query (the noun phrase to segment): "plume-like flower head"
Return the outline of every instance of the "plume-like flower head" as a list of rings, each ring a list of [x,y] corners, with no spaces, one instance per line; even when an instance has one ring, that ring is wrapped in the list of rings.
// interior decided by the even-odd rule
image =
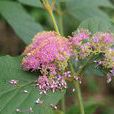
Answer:
[[[71,48],[70,44],[67,39],[61,36],[55,32],[41,32],[43,33],[38,33],[34,38],[32,44],[31,44],[25,49],[24,54],[25,56],[22,63],[22,66],[24,66],[24,69],[31,70],[29,69],[35,70],[39,69],[43,65],[52,63],[58,61],[63,61],[70,57],[71,53]]]
[[[32,70],[32,71],[36,70],[40,70],[41,75],[39,77],[37,81],[37,84],[40,90],[44,93],[46,93],[46,91],[50,90],[54,91],[58,89],[61,89],[66,87],[66,84],[65,79],[63,75],[64,75],[65,68],[67,67],[67,62],[70,57],[72,53],[72,50],[70,42],[68,40],[57,33],[55,32],[40,32],[42,33],[38,33],[34,38],[32,42],[29,46],[27,46],[23,54],[24,54],[24,57],[22,62],[22,66],[24,70]],[[58,77],[59,74],[61,77],[62,78]]]

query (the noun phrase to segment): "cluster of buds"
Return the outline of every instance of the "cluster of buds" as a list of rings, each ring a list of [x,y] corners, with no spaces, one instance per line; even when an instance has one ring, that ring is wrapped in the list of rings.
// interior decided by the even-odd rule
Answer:
[[[41,91],[42,93],[47,94],[45,93],[49,90],[53,90],[51,91],[54,92],[59,89],[60,90],[65,89],[63,88],[67,88],[67,86],[66,82],[62,76],[55,77],[53,78],[49,78],[46,76],[40,76],[37,81],[37,85]]]

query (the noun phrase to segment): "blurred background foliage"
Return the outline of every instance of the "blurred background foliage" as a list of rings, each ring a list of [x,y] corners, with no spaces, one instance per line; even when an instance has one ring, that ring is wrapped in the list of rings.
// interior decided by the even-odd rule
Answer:
[[[0,0],[0,55],[4,55],[8,54],[12,56],[16,56],[22,54],[23,51],[26,45],[30,43],[34,35],[38,32],[45,30],[54,30],[53,25],[50,18],[48,14],[42,7],[40,0]],[[56,4],[54,7],[54,12],[56,19],[57,23],[62,34],[66,35],[67,36],[71,35],[73,31],[75,31],[78,27],[82,27],[87,28],[92,32],[103,31],[109,31],[114,32],[114,0],[56,0]],[[82,82],[83,87],[82,85],[83,96],[85,103],[86,114],[114,114],[114,101],[113,103],[114,95],[114,80],[112,80],[111,84],[106,84],[106,79],[103,75],[102,71],[98,70],[98,69],[93,67],[95,67],[95,65],[93,64],[87,68],[87,71],[85,68],[85,76]],[[76,101],[73,96],[75,94],[71,92],[73,87],[72,88],[72,84],[70,84],[70,88],[67,91],[66,97],[66,101],[67,107],[71,107],[67,109],[67,114],[79,114],[79,111],[78,106],[76,110],[74,101]],[[60,113],[62,114],[62,112],[57,112],[55,113]],[[50,0],[50,4],[51,2],[53,0]]]

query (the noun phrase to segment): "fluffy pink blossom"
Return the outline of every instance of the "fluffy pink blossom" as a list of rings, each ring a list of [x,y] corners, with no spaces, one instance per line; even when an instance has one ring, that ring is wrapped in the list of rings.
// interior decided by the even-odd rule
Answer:
[[[22,66],[24,70],[32,70],[33,71],[38,69],[40,65],[40,63],[37,59],[36,57],[32,56],[27,56],[23,59]]]
[[[67,62],[70,57],[72,53],[71,42],[70,44],[69,40],[61,36],[55,32],[41,32],[43,33],[38,33],[35,37],[30,45],[26,47],[26,48],[23,54],[24,56],[22,63],[22,66],[24,70],[30,70],[34,71],[35,70],[39,70],[41,74],[38,79],[37,82],[37,84],[40,90],[44,93],[45,93],[49,90],[55,91],[58,89],[62,89],[67,87],[64,77],[64,73],[63,75],[60,69],[65,69],[66,66],[67,68]],[[63,67],[65,68],[60,68]]]
[[[51,63],[55,61],[62,61],[66,60],[66,58],[70,57],[71,53],[71,48],[70,44],[67,39],[61,36],[55,32],[41,32],[43,33],[38,33],[33,40],[32,44],[31,44],[25,49],[24,54],[25,56],[22,62],[22,65],[24,69],[28,69],[28,70],[30,69],[35,70],[39,68],[37,67],[42,67],[39,65],[47,64]],[[28,62],[29,61],[31,62]]]

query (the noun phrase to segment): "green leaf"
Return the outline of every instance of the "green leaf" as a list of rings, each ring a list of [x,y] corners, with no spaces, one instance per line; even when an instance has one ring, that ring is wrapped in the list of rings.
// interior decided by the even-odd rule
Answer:
[[[28,5],[34,7],[38,7],[43,8],[43,6],[40,1],[41,0],[18,0],[19,2],[25,5]],[[56,4],[58,5],[58,3],[63,2],[65,2],[65,0],[56,0]],[[49,0],[50,4],[51,4],[53,0]]]
[[[87,66],[84,70],[84,75],[87,76],[104,76],[105,74],[102,68],[101,70],[99,67],[97,69],[97,65],[93,63],[93,64]]]
[[[75,2],[75,7],[81,7],[79,6],[83,7],[81,6],[86,7],[90,7],[88,6],[97,7],[102,6],[107,7],[114,8],[110,1],[108,0],[93,0],[95,1],[87,0],[67,0],[66,2],[70,3],[69,6],[72,5],[74,5],[73,2],[74,4]]]
[[[111,26],[110,22],[104,20],[99,18],[90,18],[84,21],[80,24],[79,28],[86,28],[90,30],[92,32],[93,32],[104,31],[102,32],[110,31],[111,27]]]
[[[55,109],[54,114],[64,114],[64,112],[60,110],[56,110]]]
[[[43,29],[40,24],[36,23],[32,18],[19,3],[7,1],[0,1],[0,14],[2,14],[2,15],[11,26],[19,37],[26,43],[30,43],[33,36],[38,32],[43,30]]]
[[[102,18],[109,21],[109,19],[108,15],[98,8],[98,6],[104,6],[102,5],[109,6],[111,5],[112,7],[111,3],[105,0],[105,2],[106,3],[96,1],[96,0],[95,1],[87,0],[67,0],[66,4],[67,10],[67,12],[71,15],[76,19],[80,21],[82,21],[88,18],[93,17],[97,17]],[[103,1],[104,1],[104,0],[100,0]]]
[[[101,110],[102,113],[100,114],[113,114],[114,113],[114,109],[113,106],[108,106],[110,107],[105,106],[100,108],[102,108],[102,112]]]
[[[86,103],[84,108],[85,112],[85,114],[93,114],[95,111],[98,105],[97,103]],[[77,106],[73,106],[68,110],[67,114],[80,114],[80,108]]]
[[[40,1],[41,0],[18,0],[20,3],[31,6],[38,7],[42,7],[42,5]]]
[[[74,17],[76,19],[80,21],[82,21],[89,18],[94,17],[100,18],[106,20],[110,21],[109,20],[109,17],[102,11],[97,8],[89,7],[82,7],[76,8],[76,6],[73,10],[71,7],[68,11],[68,13]]]
[[[58,101],[63,97],[64,93],[64,91],[59,91],[54,93],[50,92],[46,94],[48,95],[40,95],[40,93],[37,87],[35,87],[35,81],[37,78],[37,74],[35,73],[30,73],[23,71],[21,67],[20,68],[21,57],[17,57],[3,56],[4,57],[0,57],[0,114],[17,114],[16,109],[19,109],[23,112],[18,114],[28,114],[30,113],[26,111],[31,107],[33,108],[33,114],[52,114],[53,112],[50,106],[50,104],[57,104]],[[11,81],[13,79],[18,81],[17,86],[14,86],[9,83],[10,79]],[[36,104],[35,102],[39,97],[43,102],[43,104]],[[29,93],[24,93],[24,90],[27,90],[28,92]]]

